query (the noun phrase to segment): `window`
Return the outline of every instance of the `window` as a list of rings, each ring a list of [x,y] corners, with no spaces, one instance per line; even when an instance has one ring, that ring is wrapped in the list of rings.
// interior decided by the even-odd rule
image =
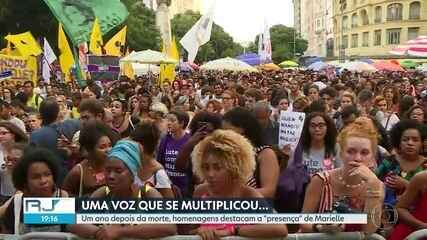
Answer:
[[[408,28],[408,40],[411,40],[416,39],[419,35],[419,28]]]
[[[401,30],[400,28],[398,29],[388,29],[387,32],[387,44],[391,45],[394,44],[400,44],[400,38]]]
[[[374,33],[374,46],[380,46],[382,41],[381,39],[382,35],[382,31],[380,30],[376,30]]]
[[[354,28],[358,26],[358,17],[356,13],[355,12],[352,16],[352,21],[351,19],[352,23],[351,21],[351,27]]]
[[[375,23],[381,23],[382,21],[382,8],[381,6],[377,6],[376,8],[375,6]]]
[[[344,16],[342,19],[342,22],[344,31],[347,30],[348,30],[348,16]]]
[[[367,12],[364,8],[361,12],[362,25],[368,25],[369,23],[369,19],[367,13]]]
[[[357,0],[353,0],[353,6],[356,6],[357,4]]]
[[[368,47],[369,45],[369,32],[364,32],[363,35],[362,46],[364,47]]]
[[[352,48],[357,48],[358,46],[358,34],[352,34],[351,45]]]
[[[387,20],[390,21],[398,20],[402,20],[402,8],[403,8],[402,4],[398,3],[394,3],[389,5],[388,4],[387,11]]]
[[[409,15],[409,19],[420,19],[420,8],[421,10],[420,2],[413,2],[410,4]]]
[[[344,49],[348,48],[348,36],[343,36],[343,40],[342,44]]]

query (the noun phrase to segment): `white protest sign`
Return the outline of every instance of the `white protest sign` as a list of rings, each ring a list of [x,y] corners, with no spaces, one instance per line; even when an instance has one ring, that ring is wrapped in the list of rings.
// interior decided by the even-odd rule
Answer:
[[[279,147],[282,148],[286,145],[290,144],[293,151],[298,143],[301,136],[304,124],[305,117],[305,113],[285,111],[282,111],[280,117],[279,124],[280,122],[279,133]]]

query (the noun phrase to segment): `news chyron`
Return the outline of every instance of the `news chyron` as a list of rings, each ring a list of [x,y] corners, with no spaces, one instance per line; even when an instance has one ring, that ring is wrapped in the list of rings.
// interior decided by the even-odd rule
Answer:
[[[24,198],[24,224],[31,224],[317,224],[367,224],[367,214],[362,213],[340,214],[336,213],[308,214],[297,213],[293,214],[285,214],[275,213],[272,206],[272,202],[264,199],[143,199],[102,199],[74,198]]]

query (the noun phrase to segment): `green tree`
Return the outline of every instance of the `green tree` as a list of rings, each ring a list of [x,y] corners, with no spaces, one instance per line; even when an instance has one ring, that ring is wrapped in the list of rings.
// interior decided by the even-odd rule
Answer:
[[[155,12],[144,5],[141,1],[135,0],[121,0],[126,6],[129,12],[129,16],[125,23],[128,27],[127,39],[128,45],[132,50],[141,50],[145,49],[160,50],[160,32],[156,26],[155,19]]]
[[[300,38],[296,38],[295,45],[295,56],[294,53],[294,28],[284,26],[279,24],[280,25],[275,25],[270,28],[270,33],[272,49],[272,54],[273,62],[278,63],[284,60],[291,59],[295,59],[298,54],[302,55],[307,48],[307,41]],[[258,43],[259,35],[257,35],[254,42],[250,44],[249,49],[250,51],[257,52],[258,50]]]
[[[4,36],[10,33],[15,34],[27,31],[31,31],[35,38],[46,37],[52,47],[57,46],[58,22],[45,3],[41,0],[0,0],[0,45],[5,46]],[[147,8],[138,0],[122,0],[128,9],[130,14],[125,23],[103,36],[105,43],[118,31],[127,23],[128,29],[128,43],[131,49],[136,50],[149,49],[147,48],[158,50],[160,43],[160,35],[155,25],[155,12]]]
[[[218,25],[214,23],[212,29],[211,38],[209,42],[202,46],[199,50],[196,58],[196,62],[202,63],[207,61],[225,57],[233,57],[243,52],[243,47],[239,44],[234,42],[231,36],[223,30],[223,28]],[[199,14],[191,11],[187,11],[186,13],[177,15],[171,20],[172,32],[178,42],[199,19],[202,16]],[[185,50],[178,43],[178,47],[182,56],[186,56],[187,54]]]

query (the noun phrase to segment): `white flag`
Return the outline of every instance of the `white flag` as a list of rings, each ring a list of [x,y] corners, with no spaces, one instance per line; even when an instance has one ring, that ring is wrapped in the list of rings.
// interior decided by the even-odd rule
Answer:
[[[262,50],[260,55],[261,57],[261,62],[264,63],[268,63],[272,62],[272,51],[270,34],[270,30],[268,26],[266,19],[264,25],[264,30],[262,42]]]
[[[261,33],[260,35],[259,33],[258,44],[258,54],[262,60],[263,55],[264,57],[263,39],[263,33]]]
[[[44,49],[43,62],[42,75],[45,82],[49,83],[51,75],[50,71],[51,71],[50,63],[51,65],[57,58],[49,44],[46,38],[44,38]]]
[[[180,41],[180,43],[188,53],[188,62],[194,62],[198,51],[199,47],[205,44],[210,40],[212,27],[213,23],[213,15],[214,5],[206,14],[202,16],[184,36]]]

